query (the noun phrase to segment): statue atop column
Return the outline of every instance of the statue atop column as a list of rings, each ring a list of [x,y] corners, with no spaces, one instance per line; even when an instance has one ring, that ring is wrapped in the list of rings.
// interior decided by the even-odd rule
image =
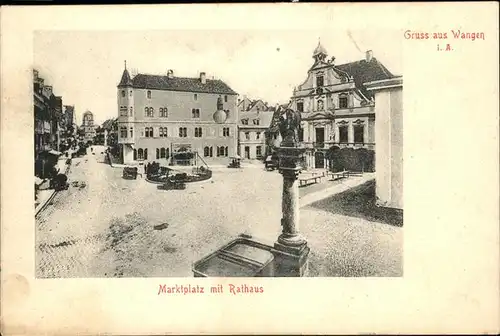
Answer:
[[[280,116],[279,123],[279,129],[281,136],[283,140],[282,147],[295,147],[300,143],[299,137],[299,133],[301,129],[301,116],[300,112],[288,109]]]

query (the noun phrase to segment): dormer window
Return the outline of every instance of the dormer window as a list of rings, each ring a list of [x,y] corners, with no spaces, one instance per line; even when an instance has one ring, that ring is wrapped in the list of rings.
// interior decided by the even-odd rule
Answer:
[[[319,87],[320,87],[324,86],[324,76],[322,75],[317,75],[316,78],[316,86]]]
[[[149,89],[147,92],[147,98],[150,99],[151,99],[151,92]]]

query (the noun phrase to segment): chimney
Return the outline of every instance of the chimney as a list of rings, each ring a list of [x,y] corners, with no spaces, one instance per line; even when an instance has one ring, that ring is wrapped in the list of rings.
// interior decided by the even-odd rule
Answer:
[[[167,78],[172,79],[174,76],[173,70],[169,69],[167,72]]]
[[[202,84],[206,84],[206,74],[205,72],[201,72],[200,75],[200,80]]]
[[[372,50],[368,50],[366,53],[366,62],[370,62],[371,61],[373,57],[373,53]]]

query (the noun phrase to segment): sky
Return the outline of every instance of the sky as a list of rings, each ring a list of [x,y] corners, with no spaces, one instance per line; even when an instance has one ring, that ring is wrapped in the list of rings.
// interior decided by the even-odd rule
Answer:
[[[166,75],[168,69],[172,69],[175,76],[188,77],[198,77],[200,72],[206,72],[208,78],[221,79],[241,96],[245,95],[252,99],[262,99],[272,105],[288,102],[294,87],[300,85],[307,78],[307,71],[313,62],[312,53],[320,40],[330,56],[335,56],[335,63],[340,64],[364,59],[366,50],[373,50],[373,56],[383,63],[393,74],[402,75],[401,31],[366,31],[264,30],[218,30],[209,31],[193,30],[171,31],[37,31],[34,36],[34,68],[39,70],[47,85],[52,85],[55,94],[62,97],[63,105],[74,105],[78,125],[85,110],[90,110],[94,115],[95,122],[100,124],[107,119],[117,116],[117,86],[124,68],[124,61],[127,60],[127,68],[132,72]]]

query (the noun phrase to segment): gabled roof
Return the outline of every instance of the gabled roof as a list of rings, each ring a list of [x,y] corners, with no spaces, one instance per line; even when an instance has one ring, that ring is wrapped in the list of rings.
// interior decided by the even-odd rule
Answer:
[[[353,77],[355,83],[362,93],[369,98],[374,95],[365,88],[364,83],[380,80],[389,79],[395,76],[381,63],[375,58],[372,58],[370,62],[363,60],[358,61],[334,66],[342,71],[346,72]]]
[[[227,84],[220,80],[213,80],[207,79],[205,84],[202,83],[199,78],[176,77],[170,78],[160,75],[138,74],[132,79],[132,84],[134,88],[145,89],[192,92],[207,93],[222,94],[235,95],[238,94],[227,85]]]
[[[251,128],[252,127],[269,127],[271,124],[274,114],[273,112],[262,111],[258,113],[256,112],[250,111],[252,112],[240,112],[239,116],[240,120],[238,121],[239,125],[243,125],[245,127]],[[244,125],[240,121],[244,119],[248,119],[248,125]],[[254,119],[259,119],[260,121],[259,125],[254,125],[253,122]]]
[[[251,111],[253,108],[257,106],[257,104],[261,103],[261,104],[263,107],[264,108],[260,111],[264,111],[268,109],[267,105],[262,100],[258,99],[259,100],[254,100],[250,106],[248,107],[247,111]]]
[[[252,101],[246,97],[242,99],[241,99],[237,106],[238,106],[238,107],[246,102],[248,102],[250,105],[252,102]]]
[[[275,110],[272,114],[273,114],[271,123],[269,127],[268,132],[272,133],[280,131],[279,130],[279,119],[281,115],[285,112],[285,110],[291,106],[291,102],[290,102],[286,104],[280,104]]]

